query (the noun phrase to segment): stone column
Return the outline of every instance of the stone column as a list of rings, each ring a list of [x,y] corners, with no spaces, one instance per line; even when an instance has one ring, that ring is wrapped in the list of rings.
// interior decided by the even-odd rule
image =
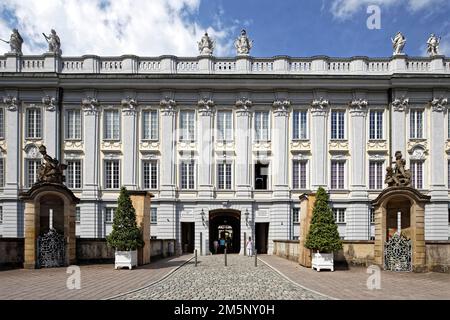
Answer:
[[[102,215],[98,201],[100,200],[100,156],[100,138],[99,109],[99,104],[96,98],[89,97],[82,100],[82,106],[84,113],[83,133],[84,147],[84,151],[85,155],[83,165],[83,188],[81,196],[82,202],[80,209],[81,220],[80,223],[80,236],[90,238],[103,236],[102,227],[100,224]]]
[[[123,170],[122,178],[123,184],[128,190],[136,190],[138,185],[137,180],[137,168],[139,164],[137,152],[137,137],[138,133],[137,118],[137,111],[136,113],[137,103],[135,100],[128,97],[128,98],[122,100],[121,102],[123,114],[122,134],[123,158],[123,162],[122,166]]]
[[[446,162],[444,141],[446,140],[445,123],[445,118],[444,114],[447,110],[447,98],[434,98],[431,103],[431,117],[430,154],[429,158],[430,164],[430,189],[431,203],[426,206],[427,213],[426,215],[426,231],[425,229],[426,240],[448,240],[448,192],[444,175]]]
[[[289,199],[288,175],[289,161],[288,148],[289,124],[288,120],[289,110],[291,104],[288,100],[280,101],[278,100],[273,103],[274,109],[274,121],[272,145],[273,156],[272,171],[274,193],[273,196],[276,199]]]
[[[250,110],[252,103],[249,99],[243,98],[236,101],[236,137],[235,141],[236,149],[236,157],[235,172],[239,174],[235,174],[236,182],[236,198],[251,198],[251,163],[252,159],[251,152],[251,115]]]
[[[60,151],[59,142],[59,112],[57,106],[57,102],[56,98],[50,95],[47,95],[42,98],[44,116],[43,117],[43,136],[47,150],[48,154],[54,155],[57,158],[59,158],[59,149]]]
[[[366,184],[367,175],[366,172],[366,130],[366,120],[368,101],[360,99],[351,102],[349,111],[351,119],[350,134],[351,165],[347,166],[351,168],[350,191],[350,195],[351,203],[347,210],[346,217],[346,233],[345,238],[351,240],[366,240],[369,236],[369,219],[368,194]]]
[[[391,156],[397,151],[401,151],[403,155],[406,154],[406,142],[407,138],[406,125],[406,112],[409,105],[409,99],[404,97],[400,97],[393,100],[391,105],[392,111],[392,117],[390,126],[392,129],[391,140],[392,150],[391,150],[393,154]],[[389,160],[392,161],[392,159]]]
[[[198,197],[204,199],[212,199],[214,194],[213,193],[213,141],[212,137],[213,135],[213,112],[214,102],[210,99],[204,98],[198,101],[198,112],[199,116],[198,121],[198,150],[199,154],[198,173]]]
[[[327,187],[327,170],[328,166],[327,164],[328,160],[327,155],[328,142],[327,131],[327,117],[329,102],[321,98],[318,100],[313,100],[311,107],[312,120],[311,129],[311,150],[312,154],[311,161],[311,185],[313,190],[317,190],[319,186]]]

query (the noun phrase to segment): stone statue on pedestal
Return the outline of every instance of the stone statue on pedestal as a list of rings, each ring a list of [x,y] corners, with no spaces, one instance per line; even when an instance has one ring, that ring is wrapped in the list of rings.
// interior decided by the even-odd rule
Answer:
[[[433,34],[432,33],[427,41],[427,50],[428,54],[432,57],[433,56],[439,55],[439,51],[440,39],[442,39],[437,37]]]
[[[60,48],[61,46],[60,38],[59,37],[54,29],[51,29],[51,33],[47,36],[44,32],[43,34],[45,38],[48,43],[49,47],[48,51],[52,53],[60,55],[62,52]]]
[[[208,35],[209,34],[205,32],[204,36],[201,39],[198,43],[198,47],[200,55],[212,55],[213,53],[214,48],[215,44],[215,41],[211,39]]]
[[[406,39],[403,34],[399,31],[394,38],[394,39],[391,38],[392,43],[393,47],[394,50],[393,55],[402,55],[403,53],[403,49],[406,43]]]
[[[395,153],[396,160],[392,163],[395,163],[395,167],[393,168],[390,166],[386,168],[386,173],[385,182],[389,187],[394,186],[398,186],[411,187],[411,174],[410,170],[405,168],[406,162],[402,157],[400,150]]]
[[[245,30],[241,30],[241,35],[236,39],[234,44],[238,55],[247,55],[249,54],[253,44],[253,41],[248,38]]]
[[[45,182],[56,183],[62,184],[65,180],[63,173],[63,169],[64,171],[68,166],[64,164],[60,164],[58,160],[51,157],[47,154],[45,145],[41,145],[39,148],[39,151],[43,156],[45,163],[41,165],[38,171],[38,179],[37,183],[41,183]]]
[[[18,31],[18,29],[13,29],[9,41],[3,40],[2,41],[9,44],[10,46],[10,53],[21,55],[22,55],[22,49],[23,39]]]

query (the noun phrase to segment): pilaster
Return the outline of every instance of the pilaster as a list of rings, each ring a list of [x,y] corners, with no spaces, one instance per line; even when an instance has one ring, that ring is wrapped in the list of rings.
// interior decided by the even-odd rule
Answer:
[[[160,101],[161,111],[161,132],[165,134],[161,134],[161,150],[160,173],[160,199],[175,199],[176,177],[176,103],[173,99],[166,97]]]
[[[327,117],[329,109],[329,102],[322,98],[313,101],[311,105],[312,124],[311,125],[312,132],[311,139],[311,150],[312,154],[311,159],[311,185],[313,190],[317,190],[319,186],[326,187],[328,186],[327,179],[327,150],[328,146],[327,131]]]
[[[236,101],[236,144],[236,157],[235,172],[240,174],[235,174],[236,180],[236,198],[251,198],[251,163],[252,159],[251,154],[251,114],[250,110],[252,106],[252,102],[246,98],[242,98]]]
[[[208,98],[203,98],[198,101],[198,116],[199,114],[198,139],[199,156],[198,163],[198,197],[201,199],[212,199],[214,195],[213,192],[213,139],[212,140],[213,132],[214,101]]]

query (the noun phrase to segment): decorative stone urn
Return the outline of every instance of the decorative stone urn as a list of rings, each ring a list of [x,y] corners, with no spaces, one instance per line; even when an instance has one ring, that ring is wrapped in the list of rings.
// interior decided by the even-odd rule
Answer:
[[[128,267],[131,271],[132,267],[137,266],[138,262],[138,259],[137,250],[132,250],[134,251],[115,251],[115,269],[117,269],[121,267]]]
[[[332,271],[334,271],[334,254],[332,253],[322,253],[318,252],[314,254],[312,258],[312,269],[317,269],[315,270],[320,271],[324,269],[328,269]]]

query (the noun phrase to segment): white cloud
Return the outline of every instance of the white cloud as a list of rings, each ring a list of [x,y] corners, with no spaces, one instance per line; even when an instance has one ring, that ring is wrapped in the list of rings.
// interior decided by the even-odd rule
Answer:
[[[17,22],[17,26],[8,21],[0,20],[0,38],[9,39],[11,27],[17,27],[25,41],[23,47],[24,54],[40,54],[47,50],[47,45],[41,32],[49,33],[53,27],[61,38],[63,55],[95,54],[100,55],[118,55],[127,54],[146,55],[150,56],[168,54],[182,56],[194,56],[198,54],[197,43],[206,30],[216,41],[216,55],[224,55],[231,54],[230,39],[236,35],[231,34],[235,27],[222,24],[220,29],[215,26],[206,26],[201,24],[198,18],[198,11],[201,0],[92,0],[88,1],[74,0],[1,0],[0,11],[12,13]],[[7,47],[5,43],[5,52]]]
[[[420,10],[427,9],[427,11],[433,11],[436,7],[436,5],[440,5],[444,3],[449,0],[333,0],[331,5],[330,10],[334,17],[340,20],[345,20],[351,18],[354,14],[363,9],[365,10],[369,5],[376,5],[388,7],[399,6],[403,6],[407,8],[410,12],[416,12]]]

